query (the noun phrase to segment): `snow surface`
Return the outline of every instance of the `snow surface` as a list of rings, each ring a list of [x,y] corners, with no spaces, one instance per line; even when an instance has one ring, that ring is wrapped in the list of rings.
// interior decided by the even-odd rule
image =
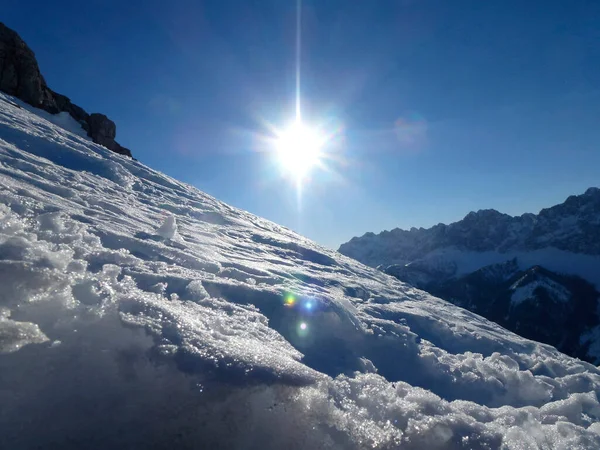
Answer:
[[[463,276],[490,265],[504,263],[516,258],[519,269],[526,270],[535,265],[540,265],[549,270],[558,273],[578,276],[590,282],[600,289],[600,255],[589,255],[570,252],[550,247],[540,249],[524,251],[509,251],[505,252],[493,251],[483,251],[479,252],[460,249],[453,247],[447,247],[434,250],[411,263],[434,273],[443,273],[450,277],[458,277]]]
[[[535,298],[534,293],[537,289],[544,289],[553,300],[564,303],[570,301],[572,295],[570,291],[561,285],[548,278],[537,279],[522,285],[523,279],[517,280],[511,287],[512,292],[511,299],[511,304],[515,306],[531,299]]]
[[[551,347],[524,339],[478,316],[408,286],[383,273],[313,243],[287,229],[217,201],[210,196],[97,145],[54,124],[32,111],[0,100],[0,444],[0,448],[172,448],[313,449],[324,448],[483,449],[600,449],[600,369],[569,357]]]

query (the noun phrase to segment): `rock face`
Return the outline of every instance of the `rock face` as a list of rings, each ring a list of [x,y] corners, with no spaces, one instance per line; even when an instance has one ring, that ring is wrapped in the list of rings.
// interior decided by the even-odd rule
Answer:
[[[41,74],[34,54],[22,40],[17,33],[0,23],[0,90],[17,97],[30,104],[37,107],[41,107],[51,102],[49,94],[45,80]]]
[[[129,150],[123,147],[115,141],[116,131],[116,124],[106,116],[99,113],[92,113],[88,118],[89,129],[88,132],[95,142],[104,146],[115,152],[126,155],[131,157],[131,154]]]
[[[131,157],[131,152],[116,142],[116,125],[104,115],[97,113],[89,114],[82,108],[72,103],[68,97],[57,93],[48,87],[45,80],[40,71],[34,53],[20,37],[17,33],[0,22],[0,90],[10,95],[14,96],[31,105],[54,114],[65,111],[78,121],[94,142],[104,146],[115,152]]]
[[[447,225],[440,224],[428,229],[394,230],[377,234],[367,233],[340,246],[339,252],[385,272],[403,281],[483,316],[525,337],[553,345],[568,354],[600,365],[600,219],[600,188],[590,188],[582,195],[570,196],[564,203],[541,210],[539,214],[526,214],[514,217],[491,210],[472,211],[461,221]]]

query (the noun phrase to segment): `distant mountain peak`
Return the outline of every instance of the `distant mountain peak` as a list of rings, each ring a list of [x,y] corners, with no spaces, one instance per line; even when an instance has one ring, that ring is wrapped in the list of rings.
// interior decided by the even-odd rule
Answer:
[[[414,227],[407,231],[398,228],[376,234],[370,232],[341,245],[339,251],[368,265],[375,267],[379,265],[406,264],[433,250],[452,247],[472,251],[494,251],[505,253],[512,251],[529,251],[547,248],[556,248],[561,250],[592,255],[600,255],[600,188],[591,187],[584,194],[567,197],[564,203],[540,210],[540,214],[526,213],[520,216],[511,216],[493,209],[485,209],[468,213],[462,220],[449,224],[439,224],[427,229]]]
[[[464,219],[473,218],[499,218],[504,217],[511,218],[512,216],[500,212],[494,209],[481,209],[477,211],[472,211],[467,214]]]

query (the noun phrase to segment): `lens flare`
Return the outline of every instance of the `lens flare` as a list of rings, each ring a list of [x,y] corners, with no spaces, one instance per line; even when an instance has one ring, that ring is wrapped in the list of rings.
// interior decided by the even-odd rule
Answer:
[[[292,307],[295,305],[296,301],[295,297],[291,294],[288,294],[284,299],[284,305],[291,308]]]
[[[297,324],[297,333],[298,337],[303,338],[307,337],[309,332],[309,328],[307,323],[303,321]]]

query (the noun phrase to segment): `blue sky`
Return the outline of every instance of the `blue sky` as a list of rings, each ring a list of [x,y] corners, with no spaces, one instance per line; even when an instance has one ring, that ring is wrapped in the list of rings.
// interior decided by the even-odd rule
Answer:
[[[117,139],[143,162],[235,206],[290,227],[323,244],[334,247],[356,235],[395,227],[408,228],[458,220],[471,210],[494,208],[510,214],[537,212],[599,183],[600,167],[600,1],[371,0],[307,0],[303,1],[301,73],[303,115],[311,122],[343,130],[330,150],[337,155],[328,172],[315,171],[303,190],[302,202],[299,206],[293,180],[280,174],[271,154],[257,151],[257,135],[268,133],[266,122],[280,127],[293,118],[296,68],[295,43],[296,4],[294,0],[130,1],[51,1],[4,0],[1,20],[19,33],[35,52],[48,85],[91,112],[104,112],[117,123]]]

